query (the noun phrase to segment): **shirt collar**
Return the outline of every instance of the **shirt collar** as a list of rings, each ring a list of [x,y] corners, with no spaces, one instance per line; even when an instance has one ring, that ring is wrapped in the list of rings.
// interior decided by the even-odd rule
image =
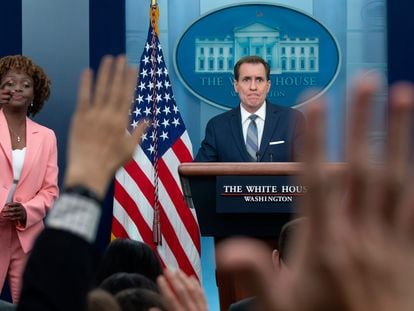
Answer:
[[[264,121],[265,120],[266,112],[266,100],[263,104],[254,114],[258,116],[258,118],[259,118]],[[241,113],[241,119],[243,124],[247,119],[248,119],[251,114],[251,113],[244,109],[244,108],[240,103]]]

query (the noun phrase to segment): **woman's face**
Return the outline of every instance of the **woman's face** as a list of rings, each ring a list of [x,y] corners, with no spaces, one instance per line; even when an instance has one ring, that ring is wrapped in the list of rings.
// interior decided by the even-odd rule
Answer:
[[[1,80],[1,86],[4,91],[8,91],[10,95],[10,99],[7,103],[3,104],[3,108],[9,107],[10,108],[23,108],[27,109],[34,98],[34,84],[32,78],[25,73],[20,71],[11,70],[7,72]]]

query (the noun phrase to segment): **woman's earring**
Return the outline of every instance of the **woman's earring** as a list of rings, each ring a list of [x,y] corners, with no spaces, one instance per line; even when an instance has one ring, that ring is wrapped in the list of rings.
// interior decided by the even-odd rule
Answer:
[[[30,105],[32,108],[34,106],[33,101],[32,101]]]

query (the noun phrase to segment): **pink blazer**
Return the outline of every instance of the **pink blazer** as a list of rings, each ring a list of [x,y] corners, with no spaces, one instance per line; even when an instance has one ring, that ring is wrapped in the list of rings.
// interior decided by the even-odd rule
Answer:
[[[26,227],[17,227],[17,234],[23,250],[26,253],[30,251],[34,241],[44,227],[43,221],[47,213],[52,206],[59,193],[57,182],[58,173],[57,160],[57,146],[56,137],[53,131],[35,122],[26,117],[26,154],[20,178],[14,194],[13,201],[19,202],[25,207],[27,215]],[[4,206],[13,181],[11,141],[6,119],[1,108],[0,111],[0,212]],[[0,236],[3,230],[7,230],[8,226],[2,226],[0,221]]]

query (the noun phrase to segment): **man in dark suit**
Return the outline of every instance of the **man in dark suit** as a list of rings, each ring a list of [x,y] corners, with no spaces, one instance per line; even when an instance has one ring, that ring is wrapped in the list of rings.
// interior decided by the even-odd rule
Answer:
[[[272,162],[287,162],[300,160],[302,151],[303,137],[305,129],[305,119],[301,112],[297,110],[272,104],[265,99],[271,87],[270,74],[270,68],[267,62],[258,56],[247,56],[240,59],[234,67],[234,88],[240,99],[240,105],[211,119],[207,124],[205,137],[195,159],[198,162],[247,162],[251,161]],[[258,139],[249,146],[249,131],[250,123],[254,123],[255,130],[254,135]]]

